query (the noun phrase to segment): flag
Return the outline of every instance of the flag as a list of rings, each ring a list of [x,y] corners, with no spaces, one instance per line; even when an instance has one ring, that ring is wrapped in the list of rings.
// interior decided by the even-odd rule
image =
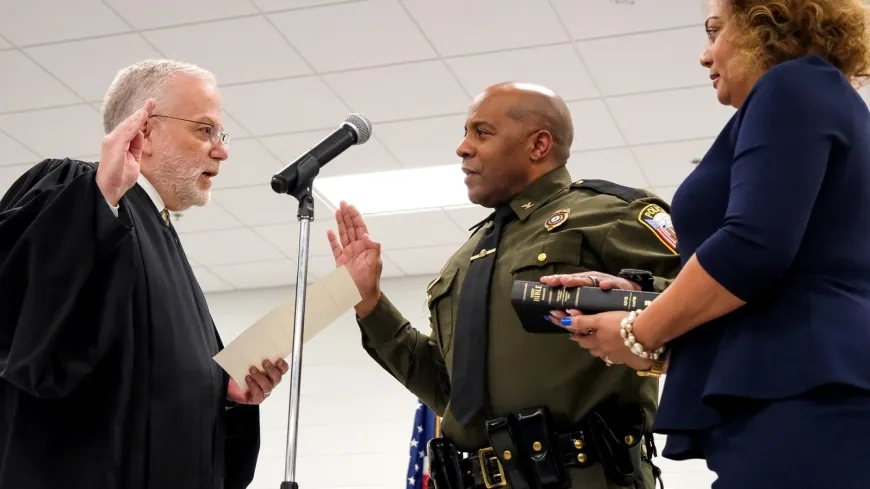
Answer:
[[[415,414],[409,450],[409,461],[406,488],[411,489],[427,489],[429,476],[427,447],[428,441],[440,435],[440,422],[435,413],[422,403],[418,401]]]

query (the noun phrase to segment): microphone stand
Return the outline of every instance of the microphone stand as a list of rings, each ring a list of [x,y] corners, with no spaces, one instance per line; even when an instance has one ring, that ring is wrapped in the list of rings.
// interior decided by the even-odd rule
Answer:
[[[294,338],[290,364],[290,397],[288,413],[287,439],[284,481],[280,484],[280,489],[299,489],[296,479],[296,466],[298,431],[298,414],[300,398],[303,335],[306,299],[310,234],[310,224],[314,217],[313,182],[319,172],[320,166],[317,159],[309,154],[296,165],[297,177],[295,185],[283,185],[273,178],[272,187],[276,192],[291,195],[298,200],[297,220],[301,223],[298,244],[297,275],[294,321]]]

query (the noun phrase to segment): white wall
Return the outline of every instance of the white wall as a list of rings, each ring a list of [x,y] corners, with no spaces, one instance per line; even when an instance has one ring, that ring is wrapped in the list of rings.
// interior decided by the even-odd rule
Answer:
[[[406,487],[407,456],[416,402],[416,398],[372,361],[361,348],[359,330],[350,312],[304,346],[297,465],[297,481],[303,489],[341,489],[364,488],[401,489]],[[276,489],[284,478],[287,414],[289,399],[289,377],[262,406],[262,430],[263,440],[258,471],[251,489]],[[293,295],[293,288],[208,294],[211,311],[226,343],[272,308]],[[384,280],[383,289],[414,326],[428,333],[428,315],[425,305],[425,287],[430,277]],[[673,463],[659,457],[655,462],[662,468],[665,486],[669,489],[708,489],[714,477],[699,461]],[[660,451],[665,439],[656,439]]]

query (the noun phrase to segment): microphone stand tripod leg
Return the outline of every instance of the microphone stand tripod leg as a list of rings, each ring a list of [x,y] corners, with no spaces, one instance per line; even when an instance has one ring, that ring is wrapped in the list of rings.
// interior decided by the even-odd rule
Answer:
[[[307,287],[308,263],[310,237],[310,224],[314,217],[314,201],[311,186],[304,186],[296,196],[299,202],[297,217],[300,223],[299,243],[294,321],[294,335],[293,346],[290,364],[290,396],[287,431],[287,442],[285,466],[285,478],[279,489],[299,489],[296,480],[296,467],[300,394],[304,319]]]

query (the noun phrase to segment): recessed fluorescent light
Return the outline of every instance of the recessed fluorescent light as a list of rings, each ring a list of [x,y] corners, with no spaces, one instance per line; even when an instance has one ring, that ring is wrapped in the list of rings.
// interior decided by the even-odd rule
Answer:
[[[470,205],[460,164],[429,167],[317,178],[314,186],[320,195],[331,205],[338,208],[342,200],[353,205],[363,214],[393,213],[434,209]]]

